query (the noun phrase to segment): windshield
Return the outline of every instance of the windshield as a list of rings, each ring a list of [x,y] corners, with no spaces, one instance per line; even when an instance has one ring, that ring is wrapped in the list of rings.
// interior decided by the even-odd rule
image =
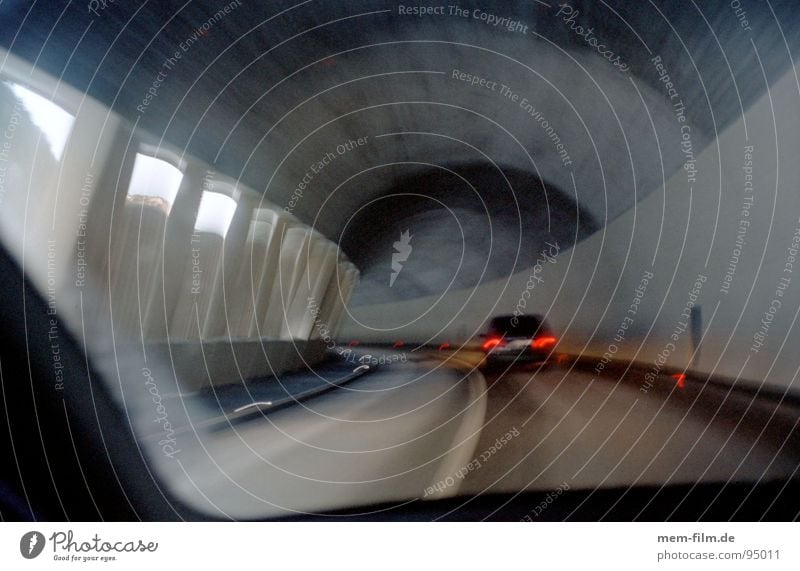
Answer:
[[[451,500],[466,511],[487,498],[535,494],[584,499],[549,502],[550,518],[634,518],[659,505],[658,519],[690,506],[713,514],[728,486],[787,485],[797,477],[800,280],[800,197],[798,53],[800,14],[791,3],[699,3],[468,1],[458,5],[408,5],[387,1],[255,3],[99,2],[62,12],[11,1],[0,5],[0,242],[46,312],[46,333],[11,332],[33,364],[30,385],[61,408],[107,395],[117,428],[93,431],[98,418],[86,411],[73,445],[117,450],[152,481],[159,492],[131,494],[161,517],[256,519],[309,516],[347,510],[393,510]],[[32,320],[32,298],[7,295],[9,314]],[[629,495],[655,489],[634,513],[621,512]],[[24,498],[16,468],[3,484]],[[130,436],[130,442],[104,442],[107,433]],[[121,490],[138,490],[139,483],[119,477]],[[52,483],[82,481],[80,470]],[[536,503],[515,516],[534,518]],[[24,344],[47,338],[44,348]]]

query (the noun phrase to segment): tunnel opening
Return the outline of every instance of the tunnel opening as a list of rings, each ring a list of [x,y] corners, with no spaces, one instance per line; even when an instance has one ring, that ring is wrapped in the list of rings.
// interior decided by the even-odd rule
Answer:
[[[422,167],[395,173],[395,184],[392,190],[363,204],[347,219],[338,238],[341,248],[361,271],[361,281],[352,298],[352,306],[369,305],[445,294],[450,291],[470,288],[526,270],[535,264],[539,251],[549,242],[558,244],[561,249],[570,248],[599,229],[596,219],[564,190],[544,181],[533,173],[514,168],[475,164],[461,164],[436,168]]]

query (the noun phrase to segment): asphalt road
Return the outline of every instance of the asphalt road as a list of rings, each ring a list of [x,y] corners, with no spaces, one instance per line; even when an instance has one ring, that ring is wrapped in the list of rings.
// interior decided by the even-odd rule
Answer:
[[[528,489],[555,490],[567,484],[571,489],[707,481],[755,481],[794,474],[800,462],[800,438],[797,433],[798,407],[766,399],[754,399],[752,393],[736,393],[687,378],[683,389],[669,376],[660,377],[653,387],[644,392],[642,372],[595,378],[590,371],[581,371],[558,365],[485,372],[488,389],[486,421],[475,452],[476,461],[461,479],[459,495]],[[506,443],[496,441],[511,431],[511,437]]]

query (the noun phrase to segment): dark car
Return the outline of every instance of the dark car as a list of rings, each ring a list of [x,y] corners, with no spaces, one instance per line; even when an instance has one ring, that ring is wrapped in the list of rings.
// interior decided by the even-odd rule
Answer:
[[[482,345],[488,363],[502,360],[510,360],[535,361],[544,360],[551,354],[557,342],[556,338],[542,317],[534,315],[510,315],[494,317],[490,322],[487,331],[482,337],[486,338]]]

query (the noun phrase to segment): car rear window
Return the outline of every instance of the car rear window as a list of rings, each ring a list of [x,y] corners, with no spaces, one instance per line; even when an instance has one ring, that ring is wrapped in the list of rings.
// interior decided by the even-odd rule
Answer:
[[[524,316],[509,316],[497,317],[491,320],[489,328],[490,333],[503,336],[516,337],[516,336],[531,337],[535,335],[541,327],[542,323],[539,317],[522,315]]]

